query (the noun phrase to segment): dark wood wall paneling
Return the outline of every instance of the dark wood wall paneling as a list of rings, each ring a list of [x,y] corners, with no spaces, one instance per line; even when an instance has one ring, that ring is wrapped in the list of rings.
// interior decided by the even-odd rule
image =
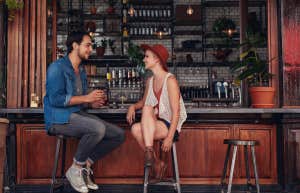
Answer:
[[[276,138],[276,126],[263,124],[242,124],[238,125],[224,124],[185,124],[178,143],[177,144],[177,151],[180,175],[182,184],[219,184],[225,158],[227,146],[223,144],[223,140],[227,138],[254,139],[260,141],[260,145],[256,149],[256,155],[260,180],[261,184],[277,184]],[[17,127],[17,184],[44,184],[49,183],[54,160],[55,144],[56,138],[47,136],[43,125],[18,124]],[[95,164],[94,172],[97,183],[118,184],[128,184],[142,183],[143,171],[143,153],[136,142],[131,135],[129,129],[123,126],[126,130],[126,134],[127,138],[124,144]],[[242,149],[239,149],[235,170],[234,183],[245,183],[244,158]],[[66,167],[70,166],[72,162],[72,157],[75,153],[78,141],[76,140],[68,140],[67,147],[67,154]],[[169,156],[169,162],[168,175],[172,175],[171,166],[171,159]],[[255,176],[251,170],[251,172],[252,179]]]
[[[7,108],[28,107],[31,93],[36,93],[41,100],[45,92],[46,61],[46,17],[47,9],[45,0],[41,1],[37,0],[24,0],[24,8],[18,12],[13,22],[10,22],[8,26],[8,56],[7,69],[8,73],[7,80]]]

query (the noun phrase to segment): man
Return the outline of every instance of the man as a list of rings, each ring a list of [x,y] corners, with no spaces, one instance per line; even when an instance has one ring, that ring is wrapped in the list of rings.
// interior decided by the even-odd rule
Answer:
[[[125,139],[123,130],[117,126],[106,122],[96,116],[88,114],[81,109],[88,105],[93,108],[99,108],[105,103],[106,97],[105,93],[101,90],[94,90],[87,94],[87,77],[81,61],[88,59],[92,51],[92,42],[88,33],[82,32],[72,32],[67,39],[66,45],[69,53],[64,57],[52,63],[47,69],[46,88],[46,94],[44,98],[44,115],[46,126],[48,132],[55,135],[62,134],[68,136],[75,137],[80,139],[77,149],[73,159],[73,163],[66,173],[67,178],[74,189],[79,192],[88,192],[88,189],[98,190],[98,186],[92,180],[91,176],[92,172],[91,167],[94,162],[108,153],[121,144]],[[84,173],[86,173],[86,182],[83,177]]]

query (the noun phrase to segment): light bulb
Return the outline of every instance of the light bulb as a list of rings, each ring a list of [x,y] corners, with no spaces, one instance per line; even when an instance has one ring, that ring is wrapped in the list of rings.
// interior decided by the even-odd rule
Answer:
[[[134,13],[135,11],[132,5],[131,5],[128,11],[128,13],[132,18],[134,15]]]
[[[192,7],[190,6],[192,5],[189,5],[186,11],[187,15],[192,15],[194,11]]]

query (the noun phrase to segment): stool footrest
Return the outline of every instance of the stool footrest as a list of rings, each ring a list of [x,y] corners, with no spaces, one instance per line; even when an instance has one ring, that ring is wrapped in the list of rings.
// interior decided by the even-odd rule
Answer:
[[[149,185],[153,185],[164,186],[174,186],[176,183],[176,181],[172,179],[166,179],[162,181],[151,181],[150,179],[149,184]]]

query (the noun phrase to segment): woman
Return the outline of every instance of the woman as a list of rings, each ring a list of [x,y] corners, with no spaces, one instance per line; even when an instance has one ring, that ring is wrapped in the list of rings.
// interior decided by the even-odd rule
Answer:
[[[150,70],[153,72],[153,76],[148,79],[146,83],[145,93],[142,99],[129,107],[127,114],[127,120],[130,125],[135,121],[135,111],[142,108],[142,113],[141,122],[133,124],[131,130],[133,135],[141,147],[145,152],[145,166],[154,166],[155,177],[161,180],[166,170],[166,163],[159,159],[156,155],[153,149],[153,140],[163,140],[161,148],[163,152],[167,152],[171,149],[174,138],[178,138],[181,127],[187,116],[181,95],[180,94],[180,90],[175,76],[168,72],[167,65],[169,54],[167,50],[163,45],[158,44],[153,46],[147,45],[141,45],[141,46],[145,52],[145,56],[143,60],[145,64],[145,68]]]

